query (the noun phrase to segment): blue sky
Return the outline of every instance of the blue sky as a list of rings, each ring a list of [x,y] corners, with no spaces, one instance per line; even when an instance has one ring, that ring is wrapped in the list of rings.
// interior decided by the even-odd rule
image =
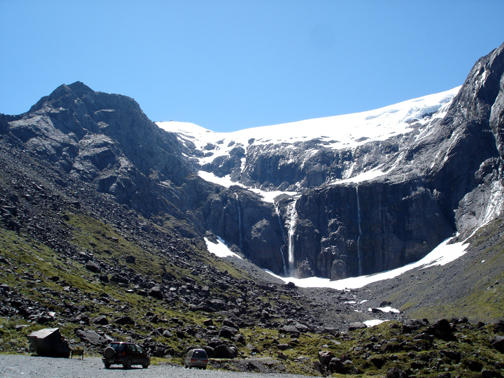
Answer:
[[[461,84],[476,60],[504,42],[504,0],[347,1],[341,0],[246,0],[114,1],[0,0],[0,112],[10,114],[24,113],[41,97],[48,94],[61,84],[82,81],[97,91],[125,94],[134,98],[153,121],[175,120],[193,122],[216,131],[228,131],[250,127],[367,110],[412,98],[449,89]]]

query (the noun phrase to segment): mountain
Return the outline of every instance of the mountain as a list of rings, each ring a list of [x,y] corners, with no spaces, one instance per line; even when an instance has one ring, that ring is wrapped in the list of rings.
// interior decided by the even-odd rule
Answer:
[[[459,235],[462,239],[502,213],[502,90],[500,86],[503,56],[502,46],[478,61],[461,87],[367,112],[255,128],[229,133],[216,133],[192,124],[173,122],[158,122],[159,127],[176,134],[193,169],[201,178],[226,188],[226,198],[211,198],[204,213],[205,227],[232,245],[257,264],[280,274],[300,276],[317,276],[337,279],[388,270],[419,260],[446,239]]]
[[[421,375],[433,370],[464,374],[473,369],[498,371],[504,362],[498,349],[502,325],[469,323],[502,319],[503,293],[503,197],[504,44],[477,62],[460,88],[367,112],[251,129],[225,134],[212,132],[195,125],[170,122],[157,124],[148,119],[134,100],[126,96],[96,92],[81,82],[60,86],[24,114],[0,116],[0,351],[26,351],[25,334],[42,326],[62,327],[62,334],[96,352],[111,339],[138,339],[153,355],[180,358],[190,346],[203,345],[213,357],[269,357],[275,361],[249,360],[236,369],[312,373],[341,372],[383,374],[400,362],[412,374]],[[303,289],[290,282],[288,276],[327,278],[327,282],[385,271],[387,278],[353,290]],[[438,246],[448,246],[461,246],[456,255],[431,263]],[[210,252],[223,247],[245,258],[219,258]],[[469,339],[479,348],[478,356],[473,356],[464,342],[451,342]],[[389,320],[375,330],[340,333]],[[389,270],[399,267],[404,274],[393,276]],[[454,319],[429,324],[441,316]],[[420,322],[406,319],[413,316],[428,319]],[[279,278],[264,272],[265,268],[283,277]],[[334,354],[349,357],[338,362]],[[404,265],[417,261],[415,269]]]

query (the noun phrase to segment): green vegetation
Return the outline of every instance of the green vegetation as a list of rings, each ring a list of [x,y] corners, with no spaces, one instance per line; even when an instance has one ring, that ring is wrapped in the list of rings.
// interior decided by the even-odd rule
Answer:
[[[181,302],[166,303],[149,296],[140,295],[129,289],[129,285],[101,281],[98,275],[86,269],[84,264],[65,255],[60,254],[40,243],[34,242],[25,236],[0,228],[0,255],[8,261],[7,268],[0,270],[0,283],[6,285],[27,303],[22,308],[29,308],[30,303],[35,303],[49,312],[54,312],[54,319],[49,318],[44,325],[25,320],[30,314],[0,318],[0,352],[25,352],[28,346],[25,336],[34,330],[46,327],[60,327],[63,335],[70,339],[75,339],[74,330],[80,326],[78,321],[74,323],[61,320],[71,318],[75,305],[90,320],[99,315],[106,315],[110,321],[119,315],[126,315],[135,320],[135,325],[115,325],[111,328],[102,330],[112,338],[125,339],[125,335],[135,334],[137,339],[149,337],[178,353],[191,345],[204,345],[203,340],[186,332],[183,338],[165,337],[158,333],[156,329],[178,329],[183,325],[202,326],[203,321],[209,316],[190,311]],[[152,280],[160,282],[162,273],[168,272],[174,277],[191,276],[189,269],[175,266],[163,256],[153,249],[146,251],[126,239],[109,226],[83,215],[70,215],[66,217],[72,230],[72,242],[80,252],[89,254],[104,263],[129,269],[124,256],[135,256],[135,274],[144,274]],[[231,273],[235,268],[225,264],[221,266]],[[100,326],[90,324],[88,328],[100,330]],[[152,318],[160,319],[159,324],[151,323]]]
[[[223,275],[238,278],[238,285],[247,286],[246,276],[231,265],[202,252],[195,245],[188,247],[197,263],[193,266],[171,259],[154,246],[144,240],[140,243],[124,235],[113,227],[83,214],[67,214],[65,218],[74,255],[58,252],[39,242],[33,241],[30,237],[0,228],[0,255],[4,260],[0,274],[0,283],[8,286],[19,312],[13,315],[0,317],[0,352],[26,353],[28,346],[26,336],[32,331],[46,327],[59,327],[63,335],[73,343],[81,342],[75,331],[80,329],[94,330],[115,339],[124,340],[129,339],[164,346],[170,358],[154,358],[153,363],[170,363],[181,364],[184,351],[192,346],[206,346],[210,338],[206,321],[212,320],[215,335],[224,322],[221,314],[195,310],[179,299],[168,301],[157,299],[144,293],[133,282],[121,283],[110,280],[111,271],[127,272],[143,281],[180,285],[188,282],[192,285],[209,285],[210,295],[230,299],[243,296],[242,289],[228,285],[211,285],[208,278],[195,273],[195,267],[211,266]],[[475,365],[494,372],[504,366],[504,355],[492,347],[490,341],[495,334],[490,325],[457,324],[453,340],[415,338],[425,332],[426,326],[413,333],[402,332],[402,324],[390,322],[371,328],[340,334],[301,333],[295,335],[282,331],[281,327],[271,328],[252,326],[240,329],[241,339],[228,341],[238,347],[239,358],[212,363],[213,367],[240,370],[247,368],[240,361],[257,359],[271,364],[271,369],[291,373],[317,375],[320,369],[319,352],[324,351],[346,363],[347,373],[381,376],[394,366],[417,376],[435,376],[447,372],[453,375],[471,376]],[[484,263],[471,266],[462,278],[476,282],[467,295],[454,301],[415,310],[420,317],[468,315],[498,317],[504,307],[502,285],[489,285]],[[296,300],[285,293],[270,295],[266,289],[258,296],[247,299],[248,309],[268,308],[274,315],[278,300],[297,306]],[[499,252],[484,250],[485,236],[479,234],[482,254],[487,254],[487,263],[504,267],[504,243],[498,244]],[[104,274],[86,269],[86,261],[90,259],[108,267]],[[29,313],[31,307],[44,312],[43,324]],[[125,314],[134,320],[134,324],[117,324],[116,318]],[[92,319],[105,314],[110,324],[95,324]],[[504,283],[504,272],[498,272],[491,278]],[[414,308],[414,301],[404,303],[402,309]],[[87,354],[98,354],[101,347],[94,347]],[[126,256],[133,256],[135,263],[127,263]],[[285,321],[280,317],[275,320],[280,325]],[[76,313],[83,315],[78,319],[74,319]],[[105,274],[109,279],[101,279]],[[166,275],[172,280],[167,282]]]

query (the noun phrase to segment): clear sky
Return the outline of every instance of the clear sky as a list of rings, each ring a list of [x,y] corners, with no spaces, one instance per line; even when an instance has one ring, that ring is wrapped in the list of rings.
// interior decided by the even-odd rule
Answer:
[[[82,81],[94,90],[129,95],[137,101],[149,118],[155,121],[174,120],[192,122],[216,131],[227,131],[250,127],[367,110],[452,88],[462,83],[476,60],[504,42],[504,0],[498,0],[359,0],[137,0],[0,0],[0,112],[10,114],[24,113],[41,97],[48,94],[61,84]]]

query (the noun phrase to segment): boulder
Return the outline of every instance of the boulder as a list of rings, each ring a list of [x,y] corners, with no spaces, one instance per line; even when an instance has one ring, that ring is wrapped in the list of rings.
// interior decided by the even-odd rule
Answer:
[[[83,341],[87,343],[91,344],[95,346],[101,346],[112,340],[106,338],[100,335],[96,332],[92,330],[87,330],[77,329],[75,332],[78,337]]]
[[[106,325],[110,323],[105,315],[100,315],[92,319],[92,323],[99,325]]]
[[[99,266],[94,262],[92,261],[88,261],[85,266],[87,270],[88,270],[95,273],[99,273],[101,270]]]
[[[238,329],[228,326],[222,326],[222,327],[219,332],[219,337],[227,338],[229,339],[233,337],[238,333]]]
[[[328,367],[329,363],[334,356],[334,355],[332,352],[328,351],[319,351],[318,353],[318,357],[319,361],[323,367]]]
[[[386,378],[408,378],[409,376],[406,372],[401,369],[397,367],[394,367],[387,370]]]
[[[363,329],[368,327],[363,323],[361,322],[353,322],[351,323],[350,323],[348,328],[350,331],[358,329]]]
[[[117,318],[113,321],[117,324],[124,325],[134,325],[135,323],[135,322],[131,317],[127,316],[122,316]]]
[[[70,354],[69,344],[60,333],[59,328],[45,328],[31,333],[27,336],[30,344],[30,349],[35,352],[40,356],[57,357],[61,357],[68,358]]]
[[[504,335],[504,320],[500,320],[498,321],[492,325],[492,327],[494,331],[494,333],[502,335]]]
[[[504,353],[504,336],[496,335],[491,342],[492,347],[498,350],[499,352]]]
[[[426,331],[426,333],[430,334],[437,338],[439,338],[445,340],[451,340],[455,339],[453,333],[454,329],[447,319],[441,319],[435,323],[430,326]]]
[[[163,293],[161,287],[158,285],[156,285],[149,290],[148,295],[154,298],[159,299],[163,299]]]
[[[213,355],[214,358],[234,358],[238,356],[238,350],[234,345],[228,344],[219,344],[214,348]]]

